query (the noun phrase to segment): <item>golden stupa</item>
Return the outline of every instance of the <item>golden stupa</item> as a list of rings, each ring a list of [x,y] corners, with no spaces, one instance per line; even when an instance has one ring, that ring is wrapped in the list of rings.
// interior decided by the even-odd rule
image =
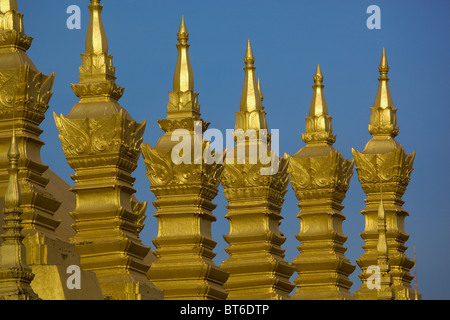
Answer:
[[[273,137],[269,132],[260,81],[256,76],[255,58],[249,39],[244,57],[244,82],[239,109],[236,113],[233,149],[214,150],[204,135],[210,124],[201,118],[199,100],[194,85],[194,74],[189,55],[189,34],[183,17],[178,31],[177,58],[166,118],[157,121],[164,133],[153,147],[142,139],[147,122],[138,123],[119,102],[125,89],[116,84],[115,70],[101,14],[103,7],[100,0],[90,0],[90,17],[78,83],[71,86],[79,100],[66,116],[54,114],[62,149],[70,166],[74,171],[72,188],[40,160],[42,123],[49,106],[55,74],[42,75],[27,54],[33,39],[25,34],[22,14],[18,11],[17,0],[0,0],[0,300],[290,300],[340,300],[355,299],[386,300],[418,300],[422,295],[410,286],[414,277],[409,272],[416,263],[405,255],[408,235],[404,229],[404,219],[408,214],[402,207],[402,198],[410,179],[415,153],[407,154],[395,138],[398,133],[396,114],[388,84],[388,64],[384,47],[379,68],[379,87],[371,112],[369,130],[372,137],[362,152],[353,150],[353,159],[346,159],[333,146],[336,140],[324,94],[323,74],[319,64],[313,77],[313,95],[302,138],[305,144],[296,154],[279,157],[273,147]],[[363,213],[366,223],[362,233],[364,254],[355,262],[361,269],[362,286],[351,294],[349,277],[357,267],[345,256],[347,236],[341,231],[345,218],[342,204],[355,168],[366,197]],[[299,255],[292,261],[286,261],[283,246],[287,237],[278,229],[282,221],[284,197],[290,183],[299,201],[300,230],[297,235]],[[214,263],[216,240],[223,235],[213,234],[211,226],[216,221],[214,200],[222,183],[230,231],[223,237],[229,246],[225,249],[229,256],[220,266]],[[135,198],[133,173],[141,153],[146,167],[150,190],[157,197],[152,206]],[[140,237],[147,214],[153,214],[157,218],[158,234],[153,240],[156,251],[143,244]],[[368,271],[374,268],[379,271],[376,282]],[[289,280],[295,271],[298,275],[294,281]],[[84,284],[75,290],[77,280]]]

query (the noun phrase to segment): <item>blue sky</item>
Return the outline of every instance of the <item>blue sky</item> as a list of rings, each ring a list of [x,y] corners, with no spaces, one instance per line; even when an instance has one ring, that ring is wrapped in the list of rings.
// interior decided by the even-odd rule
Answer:
[[[125,93],[120,102],[137,121],[148,120],[144,140],[153,146],[162,134],[156,121],[166,116],[166,108],[177,56],[176,35],[183,14],[190,37],[190,55],[203,119],[222,131],[233,128],[244,81],[243,62],[247,39],[251,39],[257,75],[261,80],[268,125],[272,129],[280,129],[280,153],[293,154],[305,145],[301,139],[312,94],[313,75],[319,62],[324,75],[325,95],[337,140],[334,146],[347,158],[352,158],[351,148],[362,151],[370,136],[367,128],[378,85],[378,66],[383,45],[386,49],[390,70],[390,86],[401,132],[397,138],[408,153],[416,151],[414,171],[404,198],[404,207],[410,214],[404,226],[409,234],[407,255],[413,259],[413,244],[417,244],[418,288],[424,299],[450,299],[450,279],[447,268],[450,264],[449,235],[450,218],[449,185],[449,122],[450,27],[450,2],[444,0],[424,1],[373,1],[350,0],[345,1],[193,0],[176,1],[136,0],[118,1],[104,0],[103,19],[119,85],[125,87]],[[53,97],[42,127],[44,131],[41,137],[46,144],[42,149],[42,160],[71,185],[72,169],[67,165],[58,136],[52,113],[67,115],[77,100],[70,87],[70,83],[77,83],[89,16],[86,0],[18,0],[19,11],[23,13],[26,33],[35,38],[28,54],[43,73],[57,72]],[[343,231],[348,236],[346,256],[353,262],[362,254],[364,219],[360,211],[364,206],[364,196],[355,171],[345,201]],[[287,260],[292,261],[298,254],[295,236],[299,229],[297,200],[290,185],[282,212],[283,218],[280,228],[288,239],[284,245]],[[220,192],[215,201],[218,205],[214,213],[219,220],[213,224],[213,237],[217,242],[215,263],[220,264],[227,256],[222,235],[228,233],[224,195]],[[135,173],[138,200],[154,201],[141,157]],[[157,221],[152,215],[156,209],[150,204],[147,210],[146,226],[140,235],[144,243],[155,249],[151,241],[157,234]],[[81,7],[81,30],[70,30],[66,27],[67,7],[74,4]],[[370,30],[366,27],[367,7],[374,4],[381,8],[381,30]],[[360,287],[358,266],[351,276],[353,292]]]

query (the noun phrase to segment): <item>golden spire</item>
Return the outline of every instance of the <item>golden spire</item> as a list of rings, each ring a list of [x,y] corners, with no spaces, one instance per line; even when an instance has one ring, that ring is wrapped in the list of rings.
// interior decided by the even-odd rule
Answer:
[[[251,47],[250,40],[248,40],[247,48],[244,60],[246,64],[244,68],[245,72],[245,80],[242,94],[241,99],[240,110],[250,112],[256,110],[263,110],[262,101],[260,95],[260,93],[255,75],[255,68],[254,64],[255,60]]]
[[[18,162],[20,155],[16,142],[15,130],[13,130],[13,136],[12,134],[11,144],[8,152],[9,166],[8,173],[9,171],[9,180],[6,191],[5,196],[5,205],[7,209],[14,209],[20,207],[21,197],[19,184],[18,179]]]
[[[90,13],[90,18],[86,38],[86,52],[82,54],[82,64],[79,69],[80,73],[80,83],[71,85],[75,94],[80,98],[80,102],[91,103],[95,97],[95,100],[108,101],[114,100],[114,107],[109,108],[107,112],[101,105],[91,108],[80,108],[83,110],[79,110],[78,106],[74,106],[68,117],[86,117],[86,111],[90,116],[104,113],[105,115],[111,112],[115,113],[122,109],[116,102],[120,99],[123,93],[124,89],[116,84],[115,69],[112,56],[108,52],[108,43],[106,34],[101,15],[104,6],[100,4],[101,0],[90,0],[90,5],[88,6]]]
[[[240,110],[237,114],[235,126],[235,130],[241,129],[245,131],[251,129],[258,131],[262,129],[267,130],[268,128],[265,116],[266,113],[262,104],[262,95],[259,82],[255,76],[255,68],[254,64],[255,60],[251,47],[250,40],[248,40],[247,47],[244,60],[245,64],[244,70],[245,72],[245,77],[240,104]]]
[[[331,124],[332,117],[328,115],[328,110],[323,89],[324,88],[323,81],[324,77],[318,63],[314,77],[313,94],[310,106],[309,115],[306,119],[306,133],[302,135],[303,141],[308,144],[325,144],[332,145],[336,139],[336,135],[333,135],[332,130],[332,122]]]
[[[102,20],[101,13],[103,9],[103,5],[100,4],[100,0],[90,0],[91,4],[88,6],[90,13],[90,18],[86,38],[86,52],[82,56],[82,65],[80,68],[80,83],[92,83],[108,81],[115,82],[115,69],[112,62],[112,56],[108,54],[108,43],[106,34]],[[102,92],[98,94],[99,96],[112,95],[118,100],[121,96],[123,92],[123,87],[118,90],[114,87],[113,94]],[[92,90],[84,90],[81,91],[92,93]],[[77,96],[81,97],[78,92],[75,92]]]
[[[89,6],[90,14],[90,19],[88,27],[87,35],[86,40],[86,53],[97,53],[95,54],[104,53],[108,53],[108,46],[107,39],[101,16],[103,5],[100,4],[100,0],[91,0],[91,5]]]
[[[182,18],[179,30],[177,34],[179,43],[176,45],[178,49],[178,57],[176,66],[174,74],[173,85],[173,91],[176,92],[194,91],[194,78],[192,66],[189,57],[189,52],[188,50],[190,45],[187,42],[189,37],[189,33],[187,31],[183,15]]]
[[[375,99],[374,105],[371,109],[372,111],[369,128],[369,132],[373,135],[391,137],[395,137],[398,133],[398,128],[396,125],[396,109],[393,105],[393,102],[388,83],[389,81],[388,75],[389,67],[386,55],[385,48],[383,48],[381,60],[378,68],[380,73],[378,90]]]
[[[323,87],[324,89],[323,80],[324,78],[318,63],[316,70],[314,77],[313,76],[314,82],[313,88],[314,90],[312,100],[310,106],[309,112],[309,116],[313,116],[328,115],[328,111],[326,101],[324,96]]]
[[[378,266],[380,269],[380,288],[378,291],[378,299],[387,300],[394,298],[393,293],[391,288],[392,284],[392,281],[390,273],[390,269],[388,249],[388,245],[386,235],[387,231],[386,227],[386,215],[383,200],[383,196],[382,185],[380,181],[380,202],[378,210],[378,225],[377,260]]]
[[[382,108],[384,109],[388,107],[393,107],[393,103],[391,94],[389,88],[388,83],[389,79],[387,75],[389,70],[389,68],[385,50],[383,46],[382,56],[379,67],[378,67],[380,75],[378,91],[375,100],[374,107],[378,108]]]

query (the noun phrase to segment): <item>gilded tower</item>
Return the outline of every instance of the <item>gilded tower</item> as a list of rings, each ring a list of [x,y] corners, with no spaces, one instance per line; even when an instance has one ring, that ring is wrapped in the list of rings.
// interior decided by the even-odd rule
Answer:
[[[0,207],[4,206],[3,202],[9,178],[8,171],[9,163],[7,155],[14,127],[16,146],[21,155],[17,162],[18,173],[17,177],[21,192],[21,211],[23,242],[26,249],[26,261],[35,276],[31,284],[34,291],[43,299],[61,299],[94,298],[98,297],[94,288],[71,291],[66,288],[66,270],[69,265],[79,265],[79,257],[75,251],[74,245],[69,243],[68,237],[75,233],[71,226],[73,221],[67,213],[74,208],[74,198],[69,191],[70,186],[40,161],[41,147],[45,144],[39,137],[43,130],[39,127],[48,108],[55,75],[45,75],[40,72],[26,53],[32,42],[32,38],[24,34],[23,15],[18,11],[17,0],[0,0],[0,177]],[[81,271],[83,279],[95,279],[94,275]]]
[[[396,119],[396,112],[388,84],[388,74],[389,68],[384,47],[379,67],[379,85],[374,104],[371,108],[370,123],[368,129],[372,137],[368,142],[362,152],[352,150],[355,161],[359,180],[366,195],[366,207],[361,211],[365,219],[365,228],[361,235],[365,243],[362,248],[366,251],[357,261],[362,271],[359,276],[362,281],[362,286],[353,295],[358,299],[377,299],[377,292],[367,287],[367,281],[371,274],[367,269],[371,266],[378,265],[378,231],[377,227],[379,205],[383,201],[386,223],[386,239],[388,247],[388,260],[395,300],[414,299],[414,291],[411,286],[411,281],[413,277],[409,272],[415,263],[404,254],[407,248],[405,244],[409,236],[404,229],[404,221],[408,213],[402,208],[403,202],[402,197],[408,185],[413,168],[415,153],[406,154],[402,146],[395,139],[399,130]]]
[[[297,217],[300,219],[300,232],[295,237],[302,243],[299,247],[300,255],[294,259],[293,264],[299,276],[294,281],[297,287],[292,299],[353,299],[349,290],[352,284],[348,277],[353,272],[355,268],[345,256],[346,249],[343,245],[347,239],[342,230],[342,224],[346,217],[342,214],[343,203],[353,172],[354,161],[345,159],[333,146],[337,136],[332,131],[332,118],[329,114],[324,94],[323,76],[319,64],[314,75],[313,95],[309,111],[309,115],[306,119],[306,131],[301,137],[307,145],[291,156],[286,156],[289,160],[289,173],[292,187],[299,202],[300,211]]]
[[[284,250],[281,246],[287,238],[280,232],[279,227],[282,218],[281,211],[288,183],[287,162],[285,158],[279,158],[271,148],[271,136],[267,133],[266,112],[262,104],[263,99],[259,82],[255,75],[254,57],[249,40],[244,61],[245,78],[240,105],[240,111],[236,113],[236,119],[234,137],[236,144],[232,150],[228,151],[222,181],[225,196],[228,202],[226,216],[230,225],[230,233],[224,237],[229,246],[226,250],[230,256],[221,264],[221,269],[229,273],[229,277],[224,286],[229,293],[228,299],[232,300],[289,299],[289,295],[294,287],[288,280],[294,271],[291,265],[284,260]]]
[[[124,89],[116,84],[115,69],[108,51],[108,43],[101,17],[102,7],[99,0],[91,0],[90,17],[86,40],[86,51],[82,56],[82,64],[80,68],[80,83],[72,85],[73,91],[81,99],[66,116],[53,115],[60,135],[63,150],[69,164],[76,172],[71,177],[75,182],[75,186],[71,189],[76,195],[76,208],[71,214],[76,221],[74,225],[76,234],[71,240],[81,258],[81,268],[95,272],[105,299],[128,300],[162,299],[163,295],[148,279],[146,275],[152,258],[150,248],[144,245],[139,237],[143,224],[147,203],[137,201],[134,196],[135,191],[133,184],[135,179],[131,174],[135,170],[140,153],[140,147],[146,123],[137,123],[118,102],[122,95]]]
[[[153,242],[156,247],[155,253],[157,260],[152,263],[148,275],[155,285],[164,290],[164,299],[225,299],[228,295],[222,287],[228,276],[212,260],[215,256],[214,250],[216,243],[211,236],[211,225],[216,219],[212,211],[217,207],[212,201],[216,197],[223,167],[220,161],[208,164],[203,154],[213,154],[208,142],[203,139],[203,134],[207,129],[209,124],[201,119],[198,95],[194,90],[194,77],[189,55],[188,33],[183,17],[178,32],[178,55],[173,82],[173,91],[169,92],[169,101],[167,105],[167,117],[158,121],[160,127],[165,133],[152,148],[148,143],[141,147],[147,171],[147,176],[151,184],[150,189],[158,199],[153,203],[157,210],[154,215],[158,221],[158,233]],[[214,156],[221,158],[223,154],[220,149]]]
[[[9,180],[5,196],[4,222],[3,229],[6,231],[0,237],[4,240],[0,247],[0,300],[36,300],[38,297],[31,287],[30,283],[35,276],[26,262],[25,247],[22,242],[24,238],[21,232],[23,228],[21,216],[22,212],[20,208],[21,197],[20,188],[18,181],[18,162],[20,154],[16,144],[16,139],[14,131],[10,148],[8,152],[8,158],[10,163],[9,172]]]

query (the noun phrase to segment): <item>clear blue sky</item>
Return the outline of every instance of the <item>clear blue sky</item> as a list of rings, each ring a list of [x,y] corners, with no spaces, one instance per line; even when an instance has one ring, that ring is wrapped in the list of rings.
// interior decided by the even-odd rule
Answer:
[[[412,246],[416,244],[418,263],[418,287],[424,299],[450,299],[449,250],[450,203],[449,199],[449,130],[450,18],[450,2],[444,0],[422,1],[346,1],[190,0],[178,1],[134,0],[120,1],[104,0],[103,18],[119,84],[126,88],[121,103],[137,121],[147,120],[148,124],[143,138],[153,146],[162,134],[155,120],[166,117],[166,106],[177,56],[176,34],[183,14],[190,36],[190,55],[203,119],[222,131],[234,127],[235,114],[238,110],[244,77],[243,62],[247,39],[251,40],[256,62],[256,72],[261,81],[269,128],[280,129],[280,153],[293,154],[304,145],[301,139],[312,94],[313,74],[319,62],[324,75],[325,94],[337,139],[335,146],[346,158],[351,158],[351,148],[361,151],[370,137],[367,127],[378,84],[378,66],[383,45],[386,49],[390,68],[390,87],[397,113],[400,132],[397,138],[407,152],[417,151],[411,182],[403,198],[410,216],[406,218],[406,230],[409,234],[407,255],[413,259]],[[86,0],[18,0],[19,10],[23,13],[26,33],[36,39],[28,53],[39,69],[46,74],[56,72],[54,95],[42,127],[45,131],[41,137],[46,144],[42,150],[42,160],[71,185],[71,170],[64,157],[52,113],[67,115],[77,100],[69,85],[77,82],[89,16]],[[345,244],[348,249],[346,256],[353,262],[362,254],[364,219],[360,211],[364,206],[364,195],[355,172],[345,200],[343,231],[349,238]],[[284,218],[280,228],[288,238],[285,244],[286,260],[291,261],[298,253],[295,235],[299,230],[297,201],[290,185],[282,213]],[[219,192],[215,214],[218,220],[213,226],[213,238],[218,241],[216,263],[220,264],[227,256],[222,235],[228,233],[224,196]],[[138,200],[154,201],[141,157],[138,168],[134,173]],[[146,226],[140,235],[145,243],[155,249],[151,241],[157,234],[157,220],[153,217],[154,207],[150,204],[147,211]],[[82,30],[68,30],[66,8],[73,3],[82,7]],[[369,30],[366,26],[367,6],[377,4],[381,10],[381,30]],[[360,287],[358,266],[351,276],[353,292]]]

